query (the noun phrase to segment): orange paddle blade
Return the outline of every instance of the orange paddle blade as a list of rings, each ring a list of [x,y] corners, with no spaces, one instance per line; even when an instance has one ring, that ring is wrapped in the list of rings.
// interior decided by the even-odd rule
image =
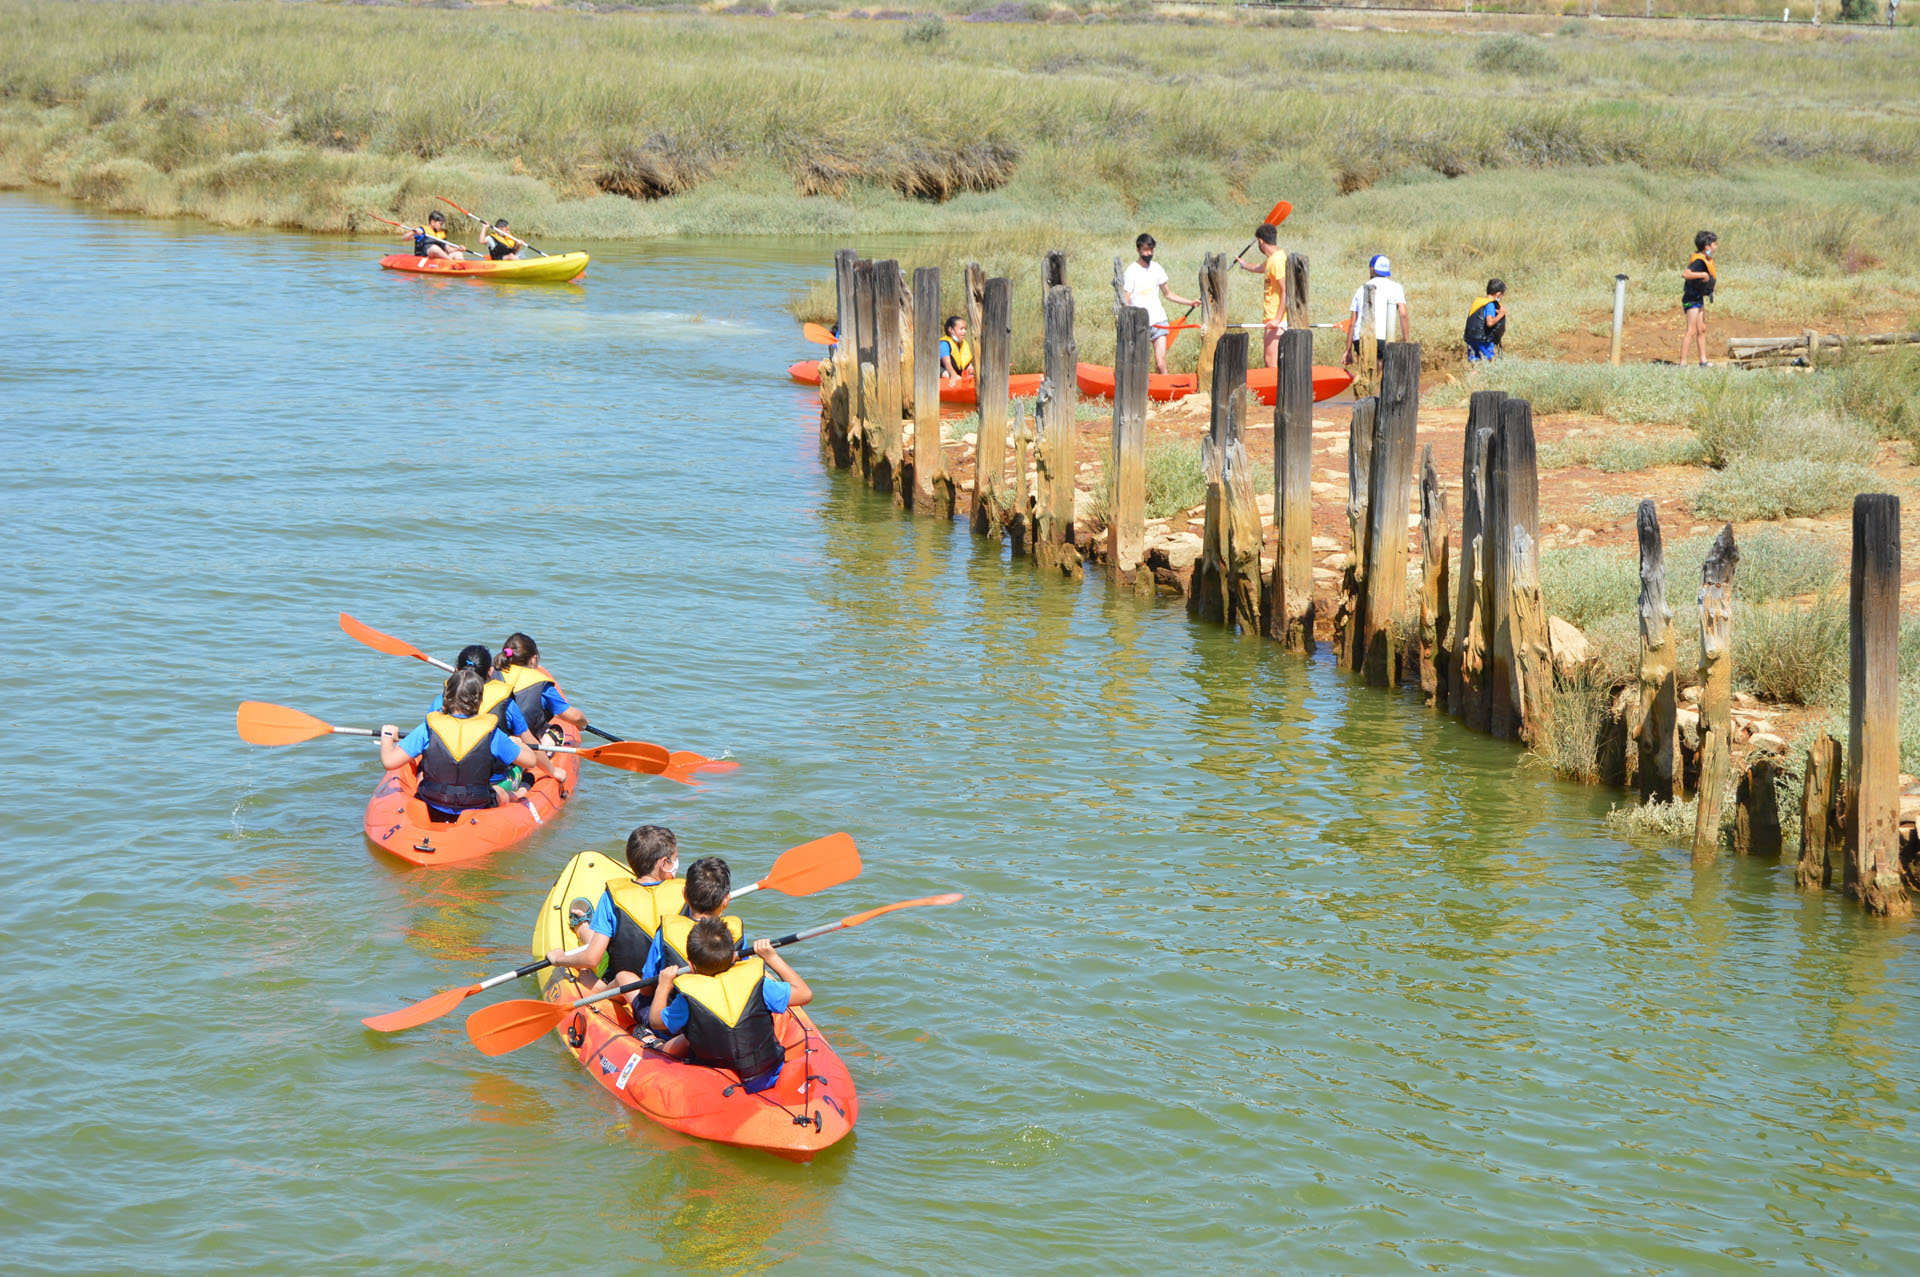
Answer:
[[[255,745],[280,746],[311,740],[332,733],[332,726],[309,714],[276,704],[247,701],[239,704],[236,716],[236,727],[243,740]]]
[[[443,991],[402,1009],[387,1013],[363,1018],[362,1022],[366,1027],[382,1032],[394,1032],[417,1026],[439,1018],[455,1008],[469,996],[480,991],[481,985],[475,984]]]
[[[571,1006],[532,999],[516,999],[484,1006],[466,1018],[466,1030],[472,1043],[481,1053],[491,1056],[507,1053],[529,1044],[559,1026],[574,1010]]]
[[[668,767],[672,756],[662,747],[647,742],[623,741],[579,750],[579,757],[619,769],[646,774],[662,774]]]
[[[435,197],[442,202],[447,204],[463,214],[475,220],[482,220],[475,214],[449,199],[442,196]]]
[[[699,785],[699,776],[721,775],[738,769],[739,764],[731,760],[720,760],[712,759],[691,751],[674,751],[664,778],[693,786]]]
[[[833,345],[837,340],[829,328],[819,324],[810,322],[803,324],[803,335],[807,341],[815,344],[826,345]]]
[[[1287,200],[1280,200],[1271,209],[1264,220],[1266,224],[1278,226],[1284,222],[1290,215],[1292,211],[1292,206]]]
[[[369,647],[386,654],[409,656],[425,661],[431,659],[423,651],[411,644],[374,629],[343,612],[339,616],[339,625],[346,634]]]
[[[963,898],[961,893],[946,893],[939,895],[898,902],[844,918],[839,925],[843,928],[853,927],[883,915],[902,909],[923,906],[947,905],[956,903]]]
[[[861,872],[862,865],[856,844],[849,834],[839,832],[793,847],[779,857],[761,883],[762,888],[779,891],[790,896],[805,896],[851,880]]]

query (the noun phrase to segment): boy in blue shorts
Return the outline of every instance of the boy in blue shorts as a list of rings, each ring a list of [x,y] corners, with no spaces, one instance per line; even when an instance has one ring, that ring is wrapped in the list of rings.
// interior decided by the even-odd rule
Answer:
[[[1467,347],[1469,363],[1492,360],[1497,353],[1505,332],[1506,314],[1504,307],[1504,281],[1498,278],[1488,280],[1486,293],[1474,302],[1468,313],[1463,338]]]

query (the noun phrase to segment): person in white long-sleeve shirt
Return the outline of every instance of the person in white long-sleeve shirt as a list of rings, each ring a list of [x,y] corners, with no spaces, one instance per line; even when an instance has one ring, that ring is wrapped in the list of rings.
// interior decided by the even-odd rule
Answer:
[[[1197,306],[1199,301],[1179,296],[1171,291],[1166,270],[1153,260],[1157,241],[1149,234],[1143,233],[1136,240],[1137,260],[1125,268],[1122,277],[1122,288],[1127,305],[1147,310],[1153,336],[1153,353],[1155,372],[1163,374],[1167,373],[1166,355],[1169,332],[1169,324],[1163,300],[1190,307]]]
[[[1382,355],[1381,346],[1394,338],[1395,319],[1397,315],[1398,341],[1410,341],[1410,325],[1404,287],[1391,277],[1391,264],[1388,256],[1375,254],[1369,261],[1370,279],[1356,290],[1350,305],[1350,341],[1346,361],[1350,366],[1359,352],[1359,343],[1366,338],[1374,339],[1376,365]]]

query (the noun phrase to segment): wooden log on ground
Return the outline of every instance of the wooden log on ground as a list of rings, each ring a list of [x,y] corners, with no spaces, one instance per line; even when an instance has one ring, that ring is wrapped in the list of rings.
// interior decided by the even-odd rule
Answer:
[[[1900,587],[1899,500],[1889,494],[1860,494],[1854,500],[1850,600],[1850,709],[1845,798],[1848,891],[1876,915],[1903,916],[1912,912],[1911,903],[1901,873],[1899,850],[1899,802],[1898,667]]]
[[[1796,883],[1803,889],[1823,888],[1845,883],[1847,854],[1841,807],[1844,785],[1841,748],[1825,731],[1818,732],[1809,746],[1805,763],[1801,818],[1801,849],[1796,869]]]
[[[1419,681],[1427,706],[1444,709],[1448,702],[1446,681],[1450,665],[1447,647],[1452,603],[1449,576],[1451,524],[1446,493],[1434,466],[1432,447],[1430,443],[1423,449],[1420,489],[1422,545],[1422,583],[1419,629]]]
[[[1764,755],[1751,759],[1737,783],[1734,848],[1738,855],[1778,859],[1783,848],[1777,797],[1778,768],[1773,758]]]
[[[1641,587],[1638,610],[1640,639],[1639,696],[1635,734],[1637,792],[1643,802],[1671,802],[1675,795],[1675,762],[1677,746],[1677,643],[1672,614],[1666,600],[1663,540],[1654,501],[1645,498],[1639,505],[1637,517]]]
[[[876,491],[895,492],[904,454],[901,372],[900,269],[897,261],[881,260],[874,263],[876,393],[873,400],[875,410],[873,461],[868,478]]]
[[[940,271],[936,268],[917,268],[914,273],[914,455],[911,478],[912,506],[917,513],[952,518],[955,506],[954,482],[945,460],[940,413],[938,344],[943,330],[940,309]]]
[[[1347,505],[1349,532],[1348,562],[1342,573],[1341,595],[1334,622],[1337,663],[1344,669],[1359,670],[1364,650],[1363,623],[1366,573],[1366,551],[1372,451],[1378,398],[1368,397],[1356,401],[1351,412],[1349,435],[1349,485]]]
[[[1050,288],[1045,298],[1044,377],[1039,399],[1041,449],[1040,460],[1042,507],[1036,511],[1035,555],[1041,566],[1058,568],[1073,578],[1082,575],[1082,555],[1075,538],[1075,462],[1077,391],[1073,293],[1065,284]]]
[[[1011,491],[1006,476],[1008,432],[1011,307],[1011,282],[1004,277],[985,281],[982,292],[982,320],[974,338],[976,345],[975,365],[978,420],[972,526],[975,533],[1000,538],[1012,511]]]
[[[1364,646],[1361,669],[1369,685],[1396,686],[1404,672],[1404,644],[1411,628],[1407,603],[1408,529],[1416,438],[1421,350],[1416,342],[1387,343],[1381,374],[1381,392],[1375,418],[1369,480],[1365,592],[1362,606]]]
[[[1450,712],[1478,730],[1487,730],[1485,710],[1488,612],[1480,606],[1487,553],[1484,535],[1486,508],[1486,476],[1493,433],[1505,392],[1479,390],[1471,395],[1463,443],[1463,486],[1458,595],[1453,617],[1453,657],[1448,689],[1448,703]]]
[[[1511,614],[1513,618],[1516,719],[1522,737],[1530,742],[1539,740],[1539,733],[1550,729],[1553,665],[1547,637],[1547,620],[1541,591],[1538,546],[1522,524],[1515,523],[1511,530]]]
[[[1278,350],[1274,418],[1274,519],[1278,535],[1274,567],[1265,595],[1268,635],[1291,651],[1307,652],[1313,649],[1315,620],[1312,566],[1312,336],[1303,323],[1281,334]]]
[[[1696,867],[1710,863],[1718,856],[1720,819],[1724,807],[1731,760],[1731,620],[1732,580],[1739,556],[1730,523],[1718,535],[1702,568],[1702,583],[1698,599],[1701,631],[1700,702],[1701,761],[1697,800],[1697,819],[1692,845],[1692,860]]]
[[[1152,593],[1152,577],[1144,568],[1145,436],[1149,379],[1152,363],[1152,334],[1146,309],[1122,306],[1117,312],[1115,382],[1108,497],[1108,560],[1110,573],[1146,593]]]
[[[1290,251],[1287,255],[1285,313],[1289,329],[1310,330],[1309,299],[1309,260],[1306,255]],[[1309,347],[1309,361],[1312,352]]]
[[[1223,254],[1205,254],[1198,278],[1199,290],[1196,295],[1200,302],[1200,349],[1196,368],[1197,386],[1209,388],[1212,384],[1212,370],[1217,346],[1227,327],[1228,285],[1234,261]]]
[[[875,263],[868,259],[855,262],[855,322],[852,337],[854,348],[854,378],[852,386],[852,417],[849,433],[854,468],[864,482],[872,470],[875,402],[877,390],[874,373],[876,365],[876,325]]]
[[[1513,584],[1511,567],[1512,529],[1519,526],[1538,545],[1537,474],[1530,402],[1509,397],[1501,406],[1500,427],[1493,444],[1488,480],[1490,547],[1489,564],[1493,603],[1491,616],[1489,673],[1491,708],[1489,730],[1500,739],[1513,739],[1524,733],[1515,651],[1521,642],[1545,644],[1545,616],[1538,617],[1539,630],[1522,636],[1515,631],[1511,600]]]

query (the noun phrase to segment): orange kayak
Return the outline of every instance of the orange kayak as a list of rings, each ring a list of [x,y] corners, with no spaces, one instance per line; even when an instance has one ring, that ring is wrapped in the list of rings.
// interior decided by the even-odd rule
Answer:
[[[578,1010],[556,1030],[557,1036],[593,1078],[628,1106],[668,1129],[715,1142],[763,1151],[801,1163],[848,1135],[857,1120],[858,1101],[848,1069],[804,1010],[797,1009],[774,1017],[787,1061],[776,1084],[764,1092],[748,1094],[734,1072],[669,1056],[642,1045],[624,999],[612,998]],[[597,901],[608,884],[631,880],[628,868],[597,853],[581,853],[567,865],[544,902],[534,928],[531,948],[535,956],[578,943],[565,928],[566,904],[577,896]],[[543,976],[543,997],[550,1002],[569,1002],[587,994],[580,973],[569,970]]]
[[[364,820],[365,837],[390,853],[417,866],[448,866],[468,863],[526,839],[558,814],[577,787],[581,762],[575,755],[559,754],[552,756],[567,778],[562,783],[547,775],[538,779],[524,797],[495,807],[467,811],[454,823],[429,822],[427,806],[415,797],[419,777],[416,762],[386,773],[367,804]],[[564,744],[579,746],[579,729],[563,722]]]
[[[1156,401],[1174,401],[1194,393],[1197,387],[1196,374],[1192,373],[1149,374],[1149,398]],[[1112,398],[1115,376],[1113,367],[1080,363],[1077,367],[1076,378],[1081,393],[1092,398]],[[1314,398],[1316,402],[1327,400],[1345,391],[1353,382],[1352,374],[1340,368],[1316,365],[1313,370]],[[1250,393],[1260,403],[1271,405],[1275,402],[1277,377],[1273,369],[1261,367],[1249,370],[1246,378]]]
[[[975,378],[970,374],[958,379],[942,378],[940,382],[940,402],[947,405],[975,406],[977,402]],[[1043,374],[1012,374],[1009,378],[1009,398],[1026,398],[1035,395],[1044,379]],[[788,370],[791,380],[802,384],[819,385],[819,360],[803,360],[790,365]]]

